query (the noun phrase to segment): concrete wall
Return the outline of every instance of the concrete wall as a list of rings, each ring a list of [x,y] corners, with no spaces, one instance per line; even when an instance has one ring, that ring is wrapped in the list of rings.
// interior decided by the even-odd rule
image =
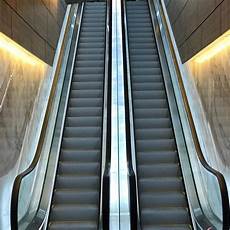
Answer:
[[[183,62],[184,62],[191,58],[195,54],[214,40],[230,28],[230,1],[228,0],[165,0],[165,2],[174,33],[176,40],[180,53]]]
[[[51,65],[53,60],[54,54],[62,23],[65,12],[66,6],[64,0],[0,0],[0,32],[2,32],[14,40],[28,50],[43,60],[47,63]]]
[[[50,84],[47,83],[48,79],[51,83],[49,71],[53,68],[43,62],[37,61],[32,64],[23,60],[20,56],[16,56],[12,53],[10,53],[6,50],[0,48],[0,79],[3,83],[0,86],[0,92],[7,92],[0,115],[0,177],[8,173],[14,166],[17,161],[20,157],[21,150],[23,143],[27,140],[24,140],[25,135],[30,129],[31,118],[36,117],[37,123],[33,124],[34,127],[37,132],[39,131],[39,126],[44,107],[38,106],[42,103],[38,103],[39,95],[41,95],[41,91],[45,86]],[[10,81],[8,90],[6,89],[5,82],[8,83],[11,75],[12,75],[12,80]],[[44,102],[47,101],[47,96],[43,97]],[[27,143],[28,147],[33,143]],[[29,156],[31,151],[27,151]],[[3,97],[0,97],[1,103]]]
[[[66,8],[66,4],[61,0],[0,0],[0,31],[8,37],[12,39],[42,60],[40,60],[27,52],[21,51],[22,53],[13,52],[7,49],[7,45],[0,46],[0,104],[2,101],[3,95],[6,94],[5,100],[0,115],[0,177],[6,174],[15,167],[16,163],[21,159],[21,155],[23,143],[29,146],[34,144],[25,139],[26,133],[33,129],[34,136],[39,135],[39,126],[42,121],[42,114],[44,110],[44,105],[48,98],[48,87],[51,82],[50,75],[52,68],[53,59]],[[1,35],[2,43],[6,37]],[[29,155],[33,151],[28,151]],[[29,160],[26,154],[25,158]]]

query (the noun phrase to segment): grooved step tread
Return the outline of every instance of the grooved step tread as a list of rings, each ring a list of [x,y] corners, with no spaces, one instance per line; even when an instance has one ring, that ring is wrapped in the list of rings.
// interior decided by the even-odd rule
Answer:
[[[96,230],[97,228],[97,224],[95,222],[91,221],[92,222],[88,221],[54,221],[56,222],[51,222],[49,225],[49,229],[54,230],[66,230],[64,229],[73,230],[77,230],[75,229],[82,230]]]
[[[161,193],[157,192],[155,193],[145,193],[141,194],[142,204],[144,208],[165,207],[163,208],[178,207],[187,207],[187,203],[186,199],[185,194],[176,192],[169,192]]]
[[[66,149],[62,148],[60,156],[60,160],[63,161],[70,161],[87,162],[93,162],[97,161],[100,156],[101,152],[100,150],[94,150],[96,149],[90,150],[74,150]]]
[[[97,205],[92,205],[84,204],[86,205],[80,204],[55,204],[50,208],[52,209],[50,219],[53,220],[51,219],[62,221],[60,220],[69,221],[73,221],[77,219],[80,221],[88,221],[92,220],[96,221],[98,213],[98,209]]]
[[[106,21],[106,2],[86,2],[84,9],[79,40],[70,92],[60,153],[50,215],[49,220],[49,229],[55,230],[78,229],[86,230],[97,229],[98,225],[99,203],[101,168],[101,146],[103,109],[104,75],[104,65]]]
[[[69,189],[56,189],[54,192],[54,203],[59,204],[57,203],[72,204],[72,203],[81,204],[90,203],[95,205],[98,203],[99,199],[99,193],[98,191],[90,190]]]
[[[141,212],[142,217],[142,221],[143,221],[147,224],[163,224],[161,223],[168,224],[189,224],[190,220],[189,214],[187,209],[185,208],[175,207],[171,207],[161,208],[158,207],[154,208],[143,208]]]
[[[177,224],[171,225],[170,223],[170,226],[168,225],[169,226],[165,225],[158,225],[154,224],[156,225],[146,225],[142,226],[142,229],[145,230],[192,230],[192,227],[189,225]]]
[[[188,206],[178,155],[170,114],[161,66],[151,20],[147,1],[127,1],[127,21],[129,48],[131,85],[132,91],[132,98],[134,121],[134,125],[138,181],[139,200],[142,229],[170,230],[191,229],[191,224],[190,215],[188,210]]]

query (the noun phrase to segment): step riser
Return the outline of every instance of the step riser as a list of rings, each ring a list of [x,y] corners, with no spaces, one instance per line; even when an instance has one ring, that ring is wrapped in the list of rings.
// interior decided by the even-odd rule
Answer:
[[[96,229],[98,225],[100,183],[101,159],[102,128],[104,79],[105,30],[106,16],[106,3],[91,2],[93,3],[86,2],[85,5],[82,22],[77,52],[73,78],[72,79],[70,95],[65,123],[60,155],[60,161],[58,166],[54,194],[51,207],[49,229],[88,229]]]
[[[190,217],[183,182],[181,178],[181,170],[177,153],[177,149],[176,142],[174,138],[173,130],[162,73],[158,55],[157,46],[155,40],[147,1],[127,1],[127,8],[128,34],[129,46],[130,66],[134,121],[137,162],[138,182],[141,222],[143,229],[169,229],[166,226],[174,226],[170,229],[179,229],[181,225],[183,229],[190,229]]]

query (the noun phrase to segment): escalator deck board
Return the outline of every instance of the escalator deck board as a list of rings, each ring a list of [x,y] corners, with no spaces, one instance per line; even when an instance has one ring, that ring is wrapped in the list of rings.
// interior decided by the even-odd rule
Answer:
[[[84,9],[80,34],[73,76],[71,85],[64,130],[54,190],[49,220],[49,229],[56,229],[60,230],[73,229],[97,229],[98,225],[99,208],[101,149],[103,105],[104,70],[105,36],[106,10],[106,2],[86,2]]]
[[[150,15],[147,1],[127,1],[127,16],[128,34],[132,93],[134,117],[135,136],[137,160],[139,199],[140,201],[140,212],[142,229],[191,229],[191,222],[187,199],[182,176],[172,124],[162,73]]]

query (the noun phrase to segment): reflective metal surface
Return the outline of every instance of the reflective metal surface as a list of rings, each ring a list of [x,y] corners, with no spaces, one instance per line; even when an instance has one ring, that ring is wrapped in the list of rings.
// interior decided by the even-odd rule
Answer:
[[[127,168],[126,147],[125,119],[124,94],[124,87],[123,58],[122,35],[121,7],[121,1],[119,0],[117,1],[113,1],[112,8],[112,77],[112,126],[111,133],[112,131],[111,154],[111,167],[110,198],[110,229],[114,230],[121,229],[129,230],[130,228],[129,198],[128,187],[128,172]]]
[[[124,72],[125,77],[124,86],[127,90],[126,95],[126,105],[127,109],[126,114],[127,117],[126,122],[127,122],[126,126],[127,144],[131,147],[127,149],[127,155],[129,175],[129,183],[130,205],[130,216],[131,228],[140,228],[140,220],[139,205],[137,177],[136,151],[135,140],[134,125],[133,106],[132,91],[131,87],[130,68],[129,46],[128,37],[127,13],[126,11],[126,1],[124,0],[122,1],[123,25],[123,46],[124,68],[125,74]]]

